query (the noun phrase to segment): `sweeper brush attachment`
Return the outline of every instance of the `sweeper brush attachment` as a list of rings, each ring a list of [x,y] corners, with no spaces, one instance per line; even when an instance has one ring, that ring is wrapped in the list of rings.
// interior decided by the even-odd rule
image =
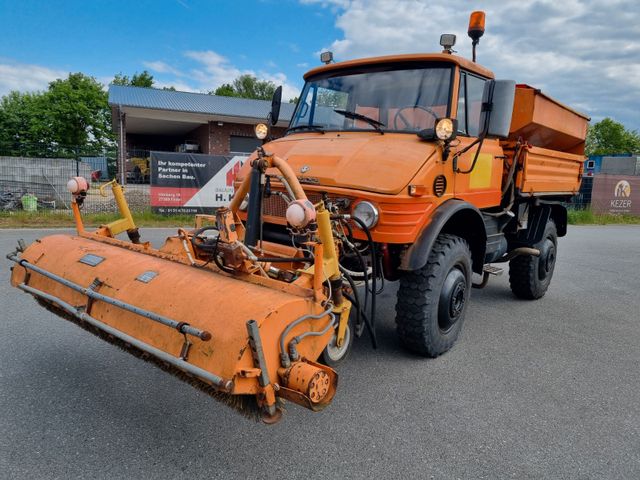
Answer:
[[[327,406],[335,395],[338,376],[333,369],[317,361],[329,345],[345,345],[351,304],[343,292],[354,295],[341,276],[330,214],[322,202],[311,205],[287,163],[260,150],[252,161],[251,173],[247,175],[228,208],[219,208],[215,216],[197,216],[194,231],[181,229],[158,249],[140,241],[140,236],[126,205],[122,188],[114,182],[111,186],[123,218],[89,233],[83,226],[80,212],[88,185],[79,177],[69,182],[78,234],[47,236],[7,256],[14,264],[11,281],[14,286],[34,296],[42,306],[142,359],[151,362],[247,415],[272,423],[280,418],[285,399],[318,412]],[[290,232],[298,239],[300,248],[272,243],[260,239],[262,189],[269,171],[274,171],[294,198],[289,199],[288,217]],[[249,196],[245,222],[239,218],[239,205]],[[125,231],[131,241],[114,238]]]

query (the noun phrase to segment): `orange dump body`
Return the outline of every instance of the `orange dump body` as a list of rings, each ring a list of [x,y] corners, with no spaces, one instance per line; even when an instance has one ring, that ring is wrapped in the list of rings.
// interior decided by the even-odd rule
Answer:
[[[580,155],[584,155],[584,144],[588,127],[589,117],[577,112],[544,94],[539,90],[524,84],[518,84],[516,88],[513,115],[510,129],[509,140],[517,140],[520,136],[533,146]]]
[[[509,137],[503,145],[508,146],[521,139],[527,143],[520,160],[521,167],[517,174],[516,185],[523,194],[535,195],[548,194],[574,194],[578,192],[583,168],[584,148],[589,119],[590,118],[560,103],[544,94],[539,90],[520,83],[516,88],[513,113]]]

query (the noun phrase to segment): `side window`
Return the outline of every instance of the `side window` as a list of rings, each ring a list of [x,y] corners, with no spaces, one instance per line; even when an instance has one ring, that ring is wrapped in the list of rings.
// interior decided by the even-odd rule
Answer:
[[[482,103],[482,97],[486,80],[464,72],[461,72],[457,115],[459,132],[471,136],[478,136],[480,128],[480,118]]]
[[[484,79],[467,74],[466,88],[467,94],[466,98],[467,114],[467,133],[471,136],[478,136],[480,129],[480,119],[482,104],[482,99],[485,81]]]
[[[467,134],[466,115],[466,72],[461,72],[460,76],[460,80],[459,93],[457,114],[458,126],[458,132],[463,134]]]

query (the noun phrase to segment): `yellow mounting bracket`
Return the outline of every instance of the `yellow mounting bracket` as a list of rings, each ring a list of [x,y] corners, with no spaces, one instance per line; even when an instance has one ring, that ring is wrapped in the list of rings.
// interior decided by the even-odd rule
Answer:
[[[324,203],[320,202],[316,207],[316,219],[318,227],[318,234],[322,247],[322,267],[318,273],[315,265],[306,270],[306,272],[323,276],[322,281],[333,281],[341,279],[337,249],[334,240],[330,217],[330,212],[324,207]],[[335,305],[333,309],[333,313],[339,316],[339,320],[336,343],[339,348],[343,344],[350,314],[351,304],[348,300],[340,295],[340,304]]]
[[[336,344],[337,347],[341,347],[344,342],[346,331],[348,325],[351,307],[352,305],[350,301],[344,299],[341,305],[334,308],[333,311],[334,314],[339,314],[339,321],[337,333]]]
[[[101,196],[107,197],[105,190],[107,186],[111,186],[112,193],[122,218],[121,218],[100,227],[103,229],[107,229],[110,236],[115,236],[123,232],[128,231],[136,230],[136,226],[133,219],[127,202],[124,195],[124,190],[122,186],[118,184],[116,180],[112,180],[99,188]]]
[[[338,257],[332,230],[329,211],[324,208],[324,203],[321,202],[316,208],[318,230],[318,234],[323,247],[323,273],[328,280],[339,278],[340,274]]]

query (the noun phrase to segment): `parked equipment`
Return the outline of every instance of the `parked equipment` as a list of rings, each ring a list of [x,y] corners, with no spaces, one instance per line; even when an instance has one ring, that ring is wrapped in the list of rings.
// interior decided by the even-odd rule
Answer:
[[[284,399],[317,411],[327,406],[335,395],[338,377],[334,368],[347,357],[352,342],[366,330],[376,346],[376,299],[386,281],[399,280],[396,321],[399,338],[409,349],[426,356],[438,356],[452,347],[462,327],[472,285],[480,288],[503,270],[493,263],[509,262],[510,286],[517,297],[533,299],[543,296],[553,275],[558,237],[566,234],[567,216],[562,203],[579,190],[587,118],[528,86],[494,78],[492,72],[452,53],[455,35],[442,36],[443,53],[390,56],[325,64],[305,74],[306,81],[286,136],[264,144],[248,159],[239,175],[231,204],[212,215],[197,215],[194,230],[181,229],[158,249],[141,241],[119,184],[110,184],[123,218],[90,232],[84,229],[80,212],[88,186],[80,177],[69,182],[78,234],[48,236],[8,256],[15,264],[11,284],[34,296],[43,306],[183,379],[244,412],[270,423],[279,420]],[[474,11],[469,31],[475,50],[484,31],[484,15]],[[278,89],[272,102],[271,125],[277,124],[282,91]],[[255,128],[259,139],[269,139],[268,126],[261,124]],[[125,231],[131,242],[114,238]]]

